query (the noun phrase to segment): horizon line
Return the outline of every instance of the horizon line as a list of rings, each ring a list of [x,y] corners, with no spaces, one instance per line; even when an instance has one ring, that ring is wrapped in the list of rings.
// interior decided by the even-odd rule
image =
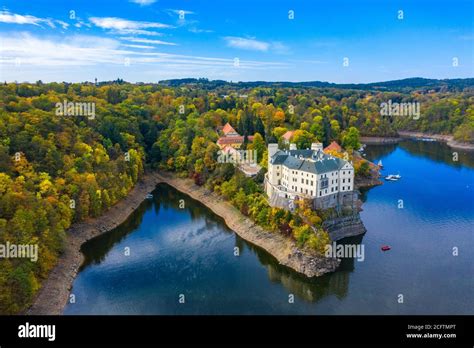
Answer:
[[[231,84],[250,83],[283,83],[296,84],[319,83],[335,85],[370,85],[382,83],[410,80],[418,79],[436,81],[469,80],[474,78],[474,77],[440,78],[431,78],[416,76],[391,80],[368,82],[349,82],[341,83],[318,80],[294,81],[274,80],[276,81],[266,80],[257,80],[237,81],[221,79],[211,79],[204,77],[193,77],[173,78],[147,82],[143,81],[130,82],[118,77],[114,80],[98,80],[97,83],[110,82],[121,80],[125,83],[132,84],[158,84],[169,81],[192,80],[207,80],[207,82],[223,82]],[[87,80],[79,82],[65,81],[58,81],[44,82],[42,79],[34,81],[8,81],[4,80],[4,83],[17,83],[15,84],[28,83],[33,84],[40,81],[45,84],[52,83],[66,83],[70,84],[79,83],[95,83],[95,81],[89,81]]]

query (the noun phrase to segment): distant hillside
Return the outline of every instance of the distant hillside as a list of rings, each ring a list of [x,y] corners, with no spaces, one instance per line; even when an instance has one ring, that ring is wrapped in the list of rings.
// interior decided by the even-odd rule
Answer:
[[[426,91],[432,90],[438,92],[455,91],[459,92],[468,89],[474,88],[474,78],[458,79],[429,79],[416,77],[399,80],[361,84],[339,84],[319,81],[297,82],[268,82],[264,81],[242,82],[231,82],[220,80],[209,80],[204,78],[196,79],[192,78],[164,80],[159,82],[159,84],[173,87],[187,85],[199,85],[199,87],[206,89],[212,89],[220,87],[243,88],[268,87],[274,88],[283,87],[289,87],[293,88],[298,87],[331,88],[365,90],[392,91],[401,92],[410,92],[415,90]]]

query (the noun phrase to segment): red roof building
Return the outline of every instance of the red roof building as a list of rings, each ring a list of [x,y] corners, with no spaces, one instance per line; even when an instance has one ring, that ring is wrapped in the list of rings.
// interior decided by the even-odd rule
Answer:
[[[225,136],[237,136],[239,135],[232,126],[228,123],[226,123],[222,130]]]
[[[295,131],[288,131],[282,135],[282,139],[283,138],[285,143],[289,143],[291,138],[292,138]]]
[[[217,141],[217,145],[218,145],[222,148],[226,146],[227,145],[229,145],[235,148],[240,148],[244,141],[244,136],[226,136],[224,137],[220,137]],[[254,136],[248,136],[248,141],[252,143]]]
[[[342,148],[337,142],[333,141],[332,143],[325,148],[324,147],[324,152],[330,151],[341,152],[342,152]]]

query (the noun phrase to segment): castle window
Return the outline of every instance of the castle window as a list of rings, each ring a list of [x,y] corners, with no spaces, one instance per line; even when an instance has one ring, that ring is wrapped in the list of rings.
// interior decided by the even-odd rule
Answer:
[[[348,180],[349,184],[351,181],[350,177]]]

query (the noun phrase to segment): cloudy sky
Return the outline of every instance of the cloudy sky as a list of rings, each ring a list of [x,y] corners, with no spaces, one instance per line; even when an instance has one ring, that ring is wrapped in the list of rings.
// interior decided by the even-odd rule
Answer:
[[[396,1],[378,0],[304,0],[93,0],[45,1],[3,0],[0,10],[0,81],[77,81],[110,80],[120,77],[128,81],[154,82],[169,78],[202,77],[235,81],[309,81],[316,80],[342,83],[376,82],[411,77],[443,78],[474,77],[474,58],[473,1],[469,0],[400,0]]]

